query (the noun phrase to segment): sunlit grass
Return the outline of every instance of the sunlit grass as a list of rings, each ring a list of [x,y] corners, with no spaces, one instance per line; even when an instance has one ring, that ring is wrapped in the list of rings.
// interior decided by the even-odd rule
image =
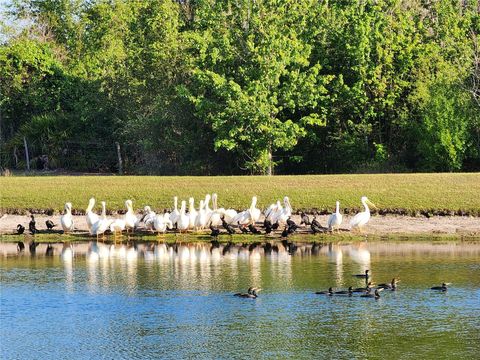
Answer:
[[[208,193],[216,192],[219,197],[219,206],[243,209],[248,207],[253,195],[258,195],[258,206],[263,209],[271,203],[288,195],[295,210],[334,210],[335,200],[340,200],[342,209],[360,208],[360,197],[365,194],[380,209],[404,209],[409,212],[428,210],[463,210],[471,214],[480,215],[480,173],[443,173],[439,174],[383,174],[361,175],[322,175],[300,176],[200,177],[108,176],[8,177],[0,178],[1,205],[2,211],[52,209],[57,212],[62,210],[66,201],[72,202],[74,210],[84,210],[90,197],[95,197],[97,201],[106,200],[108,210],[123,210],[125,199],[132,199],[136,209],[149,205],[158,210],[172,207],[174,195],[187,201],[190,196],[194,197],[198,207],[198,200]]]

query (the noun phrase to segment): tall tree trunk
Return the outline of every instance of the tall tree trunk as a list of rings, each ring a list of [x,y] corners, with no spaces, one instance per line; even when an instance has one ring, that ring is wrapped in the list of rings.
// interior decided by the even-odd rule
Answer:
[[[267,174],[268,176],[272,176],[273,174],[273,167],[272,158],[272,154],[271,147],[268,152],[269,161],[267,170]]]
[[[30,165],[29,161],[30,161],[29,157],[28,146],[27,141],[25,137],[23,137],[25,151],[25,155],[26,161],[27,170],[30,171]]]

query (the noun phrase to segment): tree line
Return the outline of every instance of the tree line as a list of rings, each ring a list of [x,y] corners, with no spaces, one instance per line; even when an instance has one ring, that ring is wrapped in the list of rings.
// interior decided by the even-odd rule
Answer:
[[[4,168],[24,168],[26,143],[32,162],[47,156],[50,167],[78,171],[117,171],[119,154],[127,173],[152,174],[232,174],[373,172],[392,171],[479,171],[480,164],[480,5],[476,0],[150,0],[10,0],[1,18],[0,73],[0,165]]]

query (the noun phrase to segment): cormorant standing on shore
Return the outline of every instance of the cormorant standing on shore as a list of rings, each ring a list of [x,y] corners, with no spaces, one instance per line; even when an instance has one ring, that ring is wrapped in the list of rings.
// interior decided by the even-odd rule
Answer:
[[[52,230],[54,228],[52,227],[58,226],[51,221],[52,220],[48,220],[47,219],[46,224],[48,230]]]
[[[227,229],[228,234],[231,235],[235,234],[235,230],[234,229],[231,225],[226,222],[224,216],[221,217],[222,225],[226,231]]]
[[[251,232],[256,235],[261,234],[261,232],[252,224],[250,224],[249,223],[248,228],[250,231]]]
[[[31,221],[29,223],[29,230],[32,235],[36,234],[38,231],[36,227],[36,222],[34,218],[34,216],[32,213],[31,217]]]
[[[303,225],[309,226],[307,225],[311,225],[310,219],[309,219],[308,215],[303,212],[301,214],[301,221],[300,225],[305,224]]]
[[[25,229],[25,227],[23,226],[24,225],[18,224],[16,230],[18,235],[20,235],[24,233]]]
[[[209,227],[211,229],[211,233],[210,236],[216,238],[217,238],[220,233],[220,231],[217,227],[216,229],[211,223]]]

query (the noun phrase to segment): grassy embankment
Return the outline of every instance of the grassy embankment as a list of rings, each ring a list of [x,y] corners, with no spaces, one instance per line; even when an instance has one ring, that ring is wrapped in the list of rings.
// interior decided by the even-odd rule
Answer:
[[[172,198],[176,195],[185,200],[192,196],[196,199],[196,203],[208,193],[216,192],[219,197],[219,206],[243,209],[248,207],[253,195],[258,195],[258,207],[262,209],[271,203],[288,195],[294,210],[301,210],[331,212],[336,200],[340,200],[343,212],[357,211],[360,207],[360,196],[366,195],[375,203],[382,213],[392,213],[413,215],[427,212],[434,214],[459,214],[480,216],[480,173],[444,173],[440,174],[393,174],[347,175],[280,176],[268,177],[255,176],[247,177],[201,177],[79,176],[0,177],[0,208],[2,212],[26,214],[30,211],[37,212],[57,213],[63,210],[64,203],[68,201],[73,202],[74,211],[84,211],[90,197],[94,196],[98,201],[105,200],[109,211],[124,210],[124,199],[133,199],[136,210],[148,204],[157,210],[172,207]]]

